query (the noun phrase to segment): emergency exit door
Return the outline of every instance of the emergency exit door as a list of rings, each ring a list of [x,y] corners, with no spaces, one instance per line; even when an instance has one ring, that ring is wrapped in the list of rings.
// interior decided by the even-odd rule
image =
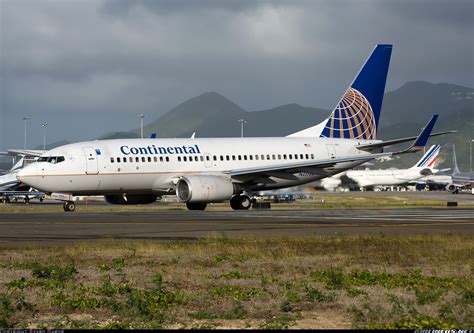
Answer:
[[[336,153],[336,149],[335,145],[331,144],[327,144],[326,146],[328,154],[328,158],[333,159],[331,158],[335,158],[337,157]]]

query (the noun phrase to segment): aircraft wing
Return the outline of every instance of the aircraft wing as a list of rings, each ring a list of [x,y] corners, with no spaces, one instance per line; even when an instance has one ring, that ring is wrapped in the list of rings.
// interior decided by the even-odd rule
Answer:
[[[415,137],[408,137],[404,138],[385,141],[379,143],[367,144],[357,146],[357,149],[368,151],[377,148],[381,148],[415,140],[410,149],[413,151],[418,151],[419,147],[423,147],[426,143],[429,137],[439,136],[441,135],[458,132],[455,130],[447,131],[430,134],[436,122],[438,115],[434,115],[423,129],[419,135]]]
[[[14,156],[18,156],[35,157],[39,157],[46,151],[40,150],[33,150],[15,149],[10,149],[6,151],[9,153],[7,154]]]
[[[300,162],[273,166],[259,167],[231,170],[226,172],[230,177],[243,181],[249,181],[261,177],[274,177],[291,180],[298,180],[293,174],[299,172],[306,172],[318,175],[327,176],[331,174],[323,169],[333,167],[337,164],[348,162],[355,162],[359,161],[366,162],[376,158],[401,154],[415,152],[423,148],[426,144],[439,115],[434,115],[409,147],[400,151],[383,153],[368,154],[321,160]]]
[[[240,178],[243,176],[250,176],[250,178],[256,178],[262,176],[274,177],[292,180],[292,179],[296,178],[292,173],[303,172],[309,172],[309,173],[325,175],[326,173],[323,169],[333,167],[339,163],[361,161],[368,161],[380,157],[393,155],[393,152],[389,152],[385,153],[382,153],[366,155],[360,155],[348,157],[327,159],[315,161],[309,161],[287,164],[274,166],[250,168],[231,170],[224,172],[234,178]]]
[[[27,196],[31,198],[38,197],[44,197],[45,195],[46,194],[42,192],[28,191],[0,191],[0,196]]]

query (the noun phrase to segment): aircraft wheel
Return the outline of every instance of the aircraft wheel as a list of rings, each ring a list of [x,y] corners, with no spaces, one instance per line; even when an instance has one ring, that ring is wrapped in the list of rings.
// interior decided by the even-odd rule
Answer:
[[[30,199],[29,198],[28,196],[25,196],[24,201],[25,204],[29,204]]]
[[[230,203],[230,205],[233,210],[248,210],[251,206],[251,200],[249,196],[245,195],[235,195],[231,198]]]
[[[230,201],[230,205],[233,210],[239,210],[240,208],[240,197],[239,195],[235,195],[231,197]]]
[[[251,200],[249,196],[245,195],[241,195],[239,196],[240,202],[240,209],[244,210],[248,210],[251,206]]]
[[[70,211],[74,211],[75,209],[75,203],[71,201],[67,201],[69,202],[64,202],[63,207],[64,211],[68,212]]]
[[[206,206],[207,208],[207,203],[186,203],[188,210],[205,210]]]

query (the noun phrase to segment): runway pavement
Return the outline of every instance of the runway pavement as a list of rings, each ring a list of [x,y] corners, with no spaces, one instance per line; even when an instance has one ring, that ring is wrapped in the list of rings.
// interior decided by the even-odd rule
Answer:
[[[0,245],[10,246],[33,243],[50,244],[57,244],[74,241],[110,238],[119,239],[167,240],[176,239],[196,239],[201,237],[225,235],[230,237],[237,236],[256,236],[261,237],[290,235],[377,233],[397,234],[410,233],[474,233],[474,209],[399,209],[367,210],[337,210],[279,211],[275,210],[263,211],[254,210],[246,211],[206,211],[202,212],[190,211],[104,212],[44,213],[0,213]]]

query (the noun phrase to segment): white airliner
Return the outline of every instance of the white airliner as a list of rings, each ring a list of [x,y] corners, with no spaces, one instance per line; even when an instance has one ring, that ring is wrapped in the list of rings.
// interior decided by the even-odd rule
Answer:
[[[451,178],[451,182],[446,185],[446,190],[450,191],[454,194],[458,194],[460,190],[467,189],[471,188],[471,192],[474,196],[474,174],[472,171],[468,172],[461,172],[457,164],[456,152],[455,151],[455,147],[453,144],[453,172]]]
[[[349,170],[344,173],[345,176],[354,181],[362,188],[377,186],[391,186],[403,184],[423,178],[425,176],[434,174],[438,172],[434,167],[437,161],[441,146],[439,145],[433,145],[413,167],[406,169],[367,170]]]
[[[377,129],[391,53],[392,45],[377,45],[360,71],[330,116],[322,123],[284,137],[272,138],[197,138],[175,139],[120,139],[74,143],[50,150],[39,158],[37,162],[21,170],[17,176],[22,182],[47,193],[53,192],[74,195],[104,195],[107,202],[114,204],[141,204],[155,202],[158,195],[176,194],[179,201],[185,203],[190,210],[203,210],[208,203],[229,201],[232,209],[248,209],[251,205],[251,197],[254,192],[295,186],[315,181],[341,172],[378,157],[416,151],[424,147],[438,116],[433,117],[418,136],[387,141],[376,140]],[[383,147],[410,141],[414,141],[406,150],[395,152],[383,152]],[[65,211],[75,210],[74,201],[66,201],[63,206]],[[430,135],[439,135],[447,132]]]
[[[27,186],[17,179],[17,173],[24,167],[33,161],[36,155],[31,155],[31,151],[26,151],[14,150],[16,151],[0,152],[0,155],[8,155],[19,156],[20,158],[9,171],[4,174],[0,175],[0,202],[8,202],[12,199],[16,201],[19,198],[23,198],[25,203],[29,203],[29,200],[35,198],[40,198],[40,202],[45,194],[40,192],[31,190],[30,186]],[[42,154],[45,151],[41,151]]]
[[[4,174],[0,175],[0,191],[3,191],[12,190],[16,189],[21,182],[18,180],[16,176],[19,171],[23,168],[24,164],[24,158],[22,158],[17,162],[16,162],[10,170]]]

